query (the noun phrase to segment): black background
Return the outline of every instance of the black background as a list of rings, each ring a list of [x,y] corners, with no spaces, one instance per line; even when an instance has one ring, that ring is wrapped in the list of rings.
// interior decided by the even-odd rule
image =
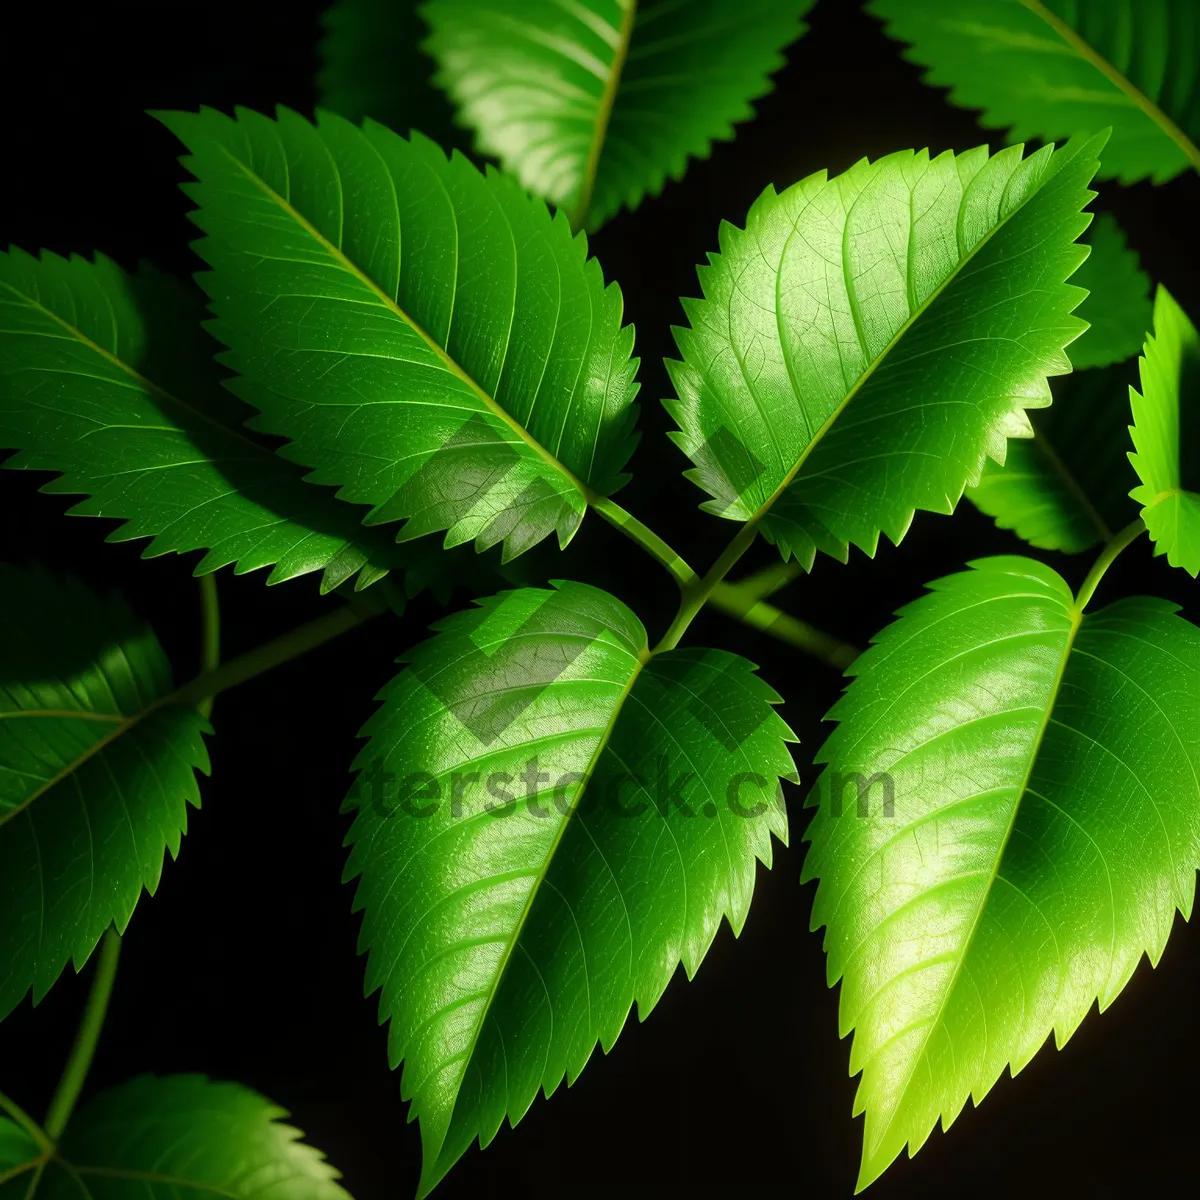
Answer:
[[[419,1172],[419,1137],[401,1102],[372,999],[364,1000],[350,888],[340,883],[346,818],[338,815],[358,732],[396,657],[441,610],[421,599],[401,622],[381,620],[220,698],[204,805],[156,897],[141,903],[128,935],[109,1022],[87,1092],[142,1072],[198,1071],[250,1084],[283,1105],[340,1169],[357,1200],[412,1194]],[[740,940],[723,927],[695,983],[678,974],[647,1024],[632,1019],[611,1055],[597,1054],[576,1085],[536,1104],[515,1132],[505,1128],[485,1154],[473,1149],[440,1187],[438,1196],[760,1195],[778,1189],[834,1198],[853,1192],[862,1122],[850,1118],[853,1091],[818,936],[807,931],[812,888],[798,888],[803,817],[792,790],[793,843],[760,878],[754,906]],[[312,107],[319,4],[213,0],[203,5],[112,3],[71,12],[44,2],[8,31],[3,87],[5,181],[0,191],[0,237],[30,250],[105,251],[129,268],[143,257],[182,275],[196,269],[173,138],[143,113],[148,107]],[[963,149],[989,139],[970,114],[947,107],[855,4],[823,0],[756,119],[659,198],[613,220],[592,243],[608,277],[620,281],[638,336],[644,409],[634,482],[619,499],[704,567],[732,530],[701,514],[657,400],[669,392],[661,358],[674,352],[669,329],[723,218],[739,223],[761,188],[908,146]],[[915,1161],[899,1160],[871,1192],[879,1198],[1006,1194],[1119,1196],[1194,1181],[1200,932],[1180,921],[1158,970],[1143,964],[1110,1012],[1089,1017],[1063,1052],[1045,1048],[1015,1082],[1004,1075],[978,1112],[969,1105],[949,1135],[934,1133]],[[62,518],[66,499],[36,494],[39,478],[7,471],[0,474],[4,557],[21,562],[40,558],[101,588],[119,587],[158,630],[182,680],[196,669],[200,607],[189,560],[141,560],[140,544],[104,545],[111,522]],[[954,518],[920,514],[904,544],[842,566],[826,558],[784,595],[789,609],[861,645],[929,580],[983,554],[1023,549],[964,502]],[[1105,186],[1096,207],[1116,211],[1149,272],[1195,314],[1200,308],[1194,255],[1200,179],[1190,173],[1161,188]],[[87,980],[68,976],[35,1011],[26,1002],[0,1029],[0,1087],[40,1113],[69,1046]],[[824,736],[820,720],[840,688],[834,671],[708,612],[695,623],[693,638],[747,654],[784,696],[805,765]],[[674,610],[669,580],[595,517],[551,571],[607,587],[639,611],[654,638]],[[273,588],[221,572],[227,658],[325,610],[312,577]],[[1101,598],[1147,589],[1175,598],[1200,618],[1195,584],[1137,545],[1105,581]],[[1076,585],[1088,563],[1045,555]],[[747,568],[772,559],[760,545]]]

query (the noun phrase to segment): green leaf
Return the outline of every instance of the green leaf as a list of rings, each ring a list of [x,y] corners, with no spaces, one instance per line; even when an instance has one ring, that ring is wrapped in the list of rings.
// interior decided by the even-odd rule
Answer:
[[[38,1003],[72,959],[78,971],[110,924],[125,930],[143,888],[153,894],[160,880],[165,851],[178,856],[188,803],[200,805],[194,772],[210,769],[202,738],[208,724],[192,709],[155,704],[173,691],[169,664],[155,637],[117,598],[102,602],[77,583],[0,564],[0,911],[5,915],[0,925],[0,1018],[5,1017],[31,988]]]
[[[1104,542],[1138,516],[1128,494],[1135,478],[1127,458],[1129,409],[1128,386],[1135,369],[1131,361],[1106,368],[1075,373],[1053,381],[1054,404],[1031,415],[1034,438],[1009,440],[1005,463],[986,462],[979,484],[968,489],[967,496],[1003,529],[1009,529],[1036,547],[1076,554]]]
[[[1102,1012],[1118,996],[1144,954],[1157,964],[1178,911],[1191,914],[1200,844],[1200,633],[1164,601],[1135,597],[1081,617],[1066,583],[1050,569],[1025,558],[992,558],[934,584],[849,669],[855,679],[830,715],[839,725],[817,758],[826,765],[803,878],[819,878],[811,925],[824,926],[830,985],[841,979],[840,1032],[855,1031],[850,1071],[863,1073],[853,1111],[866,1114],[860,1190],[880,1175],[905,1146],[915,1155],[940,1117],[947,1129],[971,1097],[979,1104],[1007,1065],[1015,1076],[1053,1032],[1061,1048],[1097,999]],[[867,799],[855,804],[849,782]]]
[[[132,277],[104,256],[65,259],[45,251],[36,259],[15,248],[0,258],[0,448],[19,450],[4,465],[59,473],[43,491],[89,496],[70,510],[75,515],[114,517],[126,521],[109,540],[153,537],[145,555],[207,549],[195,572],[204,575],[232,562],[239,573],[275,564],[268,583],[323,570],[323,590],[330,590],[358,573],[361,588],[405,561],[383,535],[362,529],[362,512],[337,502],[332,493],[304,484],[301,471],[253,441],[239,428],[244,408],[219,386],[211,342],[201,331],[202,306],[169,277],[146,269]]]
[[[235,1084],[212,1082],[200,1076],[181,1075],[164,1077],[144,1076],[101,1093],[76,1114],[37,1187],[36,1197],[47,1200],[205,1200],[219,1196],[231,1200],[348,1200],[348,1194],[336,1181],[341,1177],[317,1150],[302,1141],[300,1132],[281,1122],[288,1114],[255,1092]]]
[[[1189,167],[1200,167],[1200,92],[1195,85],[1195,63],[1200,54],[1200,14],[1192,0],[870,0],[867,10],[886,22],[887,34],[910,44],[904,57],[927,68],[925,82],[950,89],[949,100],[956,105],[983,110],[979,120],[984,126],[1008,129],[1010,140],[1060,140],[1084,130],[1113,129],[1099,176],[1129,184],[1148,177],[1162,183]]]
[[[751,102],[771,91],[770,75],[784,64],[782,50],[808,28],[800,20],[814,0],[587,0],[429,0],[420,9],[434,32],[425,46],[441,66],[436,79],[459,108],[460,120],[475,131],[479,151],[494,156],[530,191],[570,213],[576,227],[599,228],[624,205],[634,210],[647,194],[657,196],[668,179],[681,179],[691,158],[707,158],[713,142],[733,138],[733,124],[753,117]]]
[[[1077,312],[1091,327],[1070,346],[1069,355],[1074,369],[1106,366],[1125,361],[1138,353],[1151,322],[1150,281],[1140,268],[1136,254],[1128,248],[1124,233],[1111,214],[1102,213],[1096,219],[1085,240],[1091,248],[1090,254],[1073,278],[1075,285],[1088,289],[1089,295]]]
[[[581,1072],[597,1043],[611,1049],[636,999],[641,1019],[655,1006],[680,962],[694,976],[725,915],[738,934],[750,905],[757,860],[771,865],[771,834],[787,838],[779,778],[795,779],[786,724],[772,711],[779,698],[744,659],[717,650],[683,649],[650,655],[644,628],[627,608],[605,592],[577,583],[558,583],[554,591],[529,588],[501,594],[438,624],[436,636],[407,655],[408,668],[381,694],[382,706],[363,731],[371,739],[356,762],[361,778],[346,806],[356,811],[346,878],[360,877],[355,907],[365,912],[360,946],[369,952],[367,991],[380,990],[393,1067],[405,1059],[402,1089],[423,1129],[424,1167],[419,1193],[423,1197],[474,1141],[488,1145],[506,1114],[515,1126],[542,1088],[548,1095]]]
[[[367,116],[401,132],[415,127],[445,147],[466,150],[468,141],[465,132],[455,126],[453,109],[444,95],[433,86],[434,61],[418,45],[428,32],[413,0],[337,0],[322,15],[323,36],[320,47],[323,64],[316,79],[321,107],[358,124]]]
[[[809,569],[818,549],[845,561],[851,543],[873,556],[881,531],[899,543],[918,509],[950,513],[967,485],[977,483],[986,458],[1003,461],[1007,437],[1030,435],[1026,410],[1050,404],[1047,377],[1070,371],[1064,348],[1085,325],[1071,314],[1085,293],[1064,283],[1087,253],[1074,241],[1087,225],[1084,206],[1102,138],[1022,157],[1018,147],[988,157],[986,146],[958,155],[903,152],[857,166],[830,181],[820,172],[779,194],[769,187],[752,208],[744,231],[724,223],[718,253],[699,272],[704,299],[683,301],[690,327],[674,331],[683,361],[667,363],[679,399],[666,402],[681,431],[670,435],[698,467],[687,474],[714,497],[702,507],[725,518],[756,522],[769,540]]]
[[[1169,564],[1182,568],[1195,578],[1200,570],[1200,476],[1196,456],[1200,438],[1200,338],[1194,325],[1166,289],[1160,286],[1155,299],[1153,335],[1147,337],[1143,356],[1139,361],[1142,393],[1130,388],[1134,424],[1130,429],[1136,452],[1128,455],[1142,484],[1129,494],[1142,508],[1142,515],[1158,553],[1167,555]]]
[[[262,411],[255,426],[292,439],[283,453],[313,469],[310,481],[340,485],[340,498],[372,506],[371,525],[407,518],[402,539],[447,529],[447,547],[474,540],[478,550],[502,542],[506,561],[556,530],[562,546],[575,534],[592,493],[610,494],[626,480],[622,471],[635,442],[633,331],[622,327],[622,296],[586,255],[586,241],[500,174],[482,175],[461,156],[451,158],[418,134],[409,142],[368,120],[361,130],[328,113],[315,126],[282,107],[277,121],[240,109],[236,121],[212,110],[160,115],[193,153],[185,162],[201,182],[185,189],[201,207],[192,217],[208,235],[196,247],[214,270],[201,276],[217,317],[211,330],[231,351],[221,359],[241,373],[229,386]]]

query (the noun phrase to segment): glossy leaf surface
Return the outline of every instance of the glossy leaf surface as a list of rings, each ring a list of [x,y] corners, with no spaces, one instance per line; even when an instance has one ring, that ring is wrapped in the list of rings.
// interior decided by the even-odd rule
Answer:
[[[751,102],[771,90],[770,75],[783,65],[782,50],[807,28],[800,21],[814,0],[619,0],[428,0],[421,9],[433,32],[425,46],[441,65],[438,80],[458,107],[460,119],[475,131],[479,150],[495,157],[530,191],[570,213],[575,223],[595,230],[622,207],[636,208],[646,194],[657,195],[668,179],[681,179],[691,158],[706,158],[713,142],[732,138],[734,124],[753,116]]]
[[[247,1088],[194,1076],[143,1077],[101,1093],[74,1115],[54,1157],[40,1170],[34,1163],[11,1179],[4,1200],[20,1196],[27,1200],[97,1200],[208,1200],[216,1195],[231,1200],[349,1200],[346,1191],[335,1181],[340,1177],[319,1152],[300,1140],[302,1134],[282,1122],[287,1113]],[[4,1137],[0,1127],[0,1169],[3,1173]]]
[[[723,224],[720,250],[699,273],[704,299],[683,302],[690,327],[675,330],[683,362],[668,364],[679,399],[666,403],[681,430],[671,436],[697,466],[689,475],[713,497],[704,509],[738,521],[757,520],[763,533],[807,569],[819,550],[844,560],[852,543],[873,555],[881,531],[898,543],[918,509],[950,513],[967,485],[977,483],[986,458],[1003,461],[1006,438],[1030,434],[1025,410],[1050,404],[1047,378],[1070,370],[1064,347],[1083,331],[1083,322],[1071,314],[1085,293],[1065,282],[1087,253],[1075,241],[1089,220],[1082,212],[1102,138],[1022,157],[1017,147],[989,157],[985,146],[956,156],[906,152],[859,164],[834,180],[819,172],[779,194],[769,188],[751,208],[745,231]]]
[[[192,217],[207,235],[196,248],[214,269],[200,277],[217,315],[211,331],[231,349],[222,359],[241,374],[230,386],[262,412],[255,426],[290,439],[285,455],[312,468],[310,481],[340,485],[340,498],[372,506],[368,524],[407,520],[402,538],[445,530],[448,547],[473,540],[479,550],[501,542],[509,559],[555,531],[564,546],[578,529],[590,493],[615,491],[634,443],[632,329],[622,327],[622,298],[566,224],[498,173],[481,174],[460,155],[451,160],[419,134],[410,143],[371,121],[361,129],[326,113],[316,127],[284,108],[275,120],[241,109],[235,120],[208,109],[161,116],[192,152],[185,163],[200,181],[186,189],[200,207]]]
[[[304,484],[301,471],[253,440],[240,427],[244,408],[221,388],[212,355],[217,348],[199,328],[204,309],[172,278],[146,269],[132,277],[106,257],[65,259],[45,251],[38,259],[16,249],[0,256],[0,448],[19,450],[3,465],[59,473],[43,491],[88,496],[70,511],[77,515],[115,517],[125,522],[109,540],[153,539],[145,554],[207,550],[195,573],[206,574],[232,562],[239,573],[273,565],[270,583],[321,570],[326,591],[358,574],[362,587],[405,561],[389,538],[361,527],[363,512],[338,502],[331,491]]]
[[[612,596],[580,583],[559,583],[554,591],[528,588],[495,596],[438,624],[436,637],[410,652],[407,669],[382,693],[382,706],[363,731],[370,739],[360,758],[347,878],[359,877],[356,906],[365,913],[360,945],[369,952],[367,990],[381,989],[393,1067],[405,1059],[402,1091],[421,1123],[425,1163],[419,1193],[425,1195],[477,1138],[486,1147],[504,1119],[520,1121],[541,1087],[548,1095],[581,1072],[597,1044],[611,1048],[636,1001],[643,1019],[659,999],[680,962],[693,976],[725,916],[739,933],[750,905],[757,861],[771,864],[770,834],[787,837],[778,778],[795,778],[787,728],[771,707],[780,700],[744,659],[717,650],[681,649],[650,656],[641,622]]]
[[[849,670],[854,679],[830,716],[839,724],[818,758],[827,765],[803,877],[820,879],[811,924],[824,927],[830,984],[841,981],[840,1031],[854,1033],[850,1070],[863,1073],[853,1111],[866,1114],[860,1189],[881,1174],[906,1145],[913,1155],[940,1119],[948,1128],[971,1097],[978,1105],[1008,1065],[1015,1075],[1053,1033],[1061,1047],[1097,1000],[1103,1011],[1125,987],[1143,954],[1157,964],[1178,911],[1191,914],[1200,846],[1200,633],[1164,601],[1134,597],[1080,617],[1068,587],[1053,571],[1027,558],[992,558],[930,586]],[[855,804],[851,780],[867,798]]]
[[[1181,567],[1194,577],[1200,572],[1200,334],[1167,290],[1160,286],[1156,295],[1153,333],[1147,340],[1140,362],[1141,392],[1130,388],[1134,424],[1130,430],[1136,452],[1128,455],[1142,483],[1130,494],[1142,507],[1142,515],[1159,554],[1166,554],[1171,565]]]
[[[980,121],[987,126],[1008,129],[1011,140],[1060,140],[1084,131],[1112,128],[1112,138],[1104,153],[1100,176],[1129,184],[1148,177],[1160,183],[1190,167],[1200,167],[1200,73],[1200,11],[1192,0],[870,0],[867,10],[885,21],[888,34],[909,44],[905,57],[929,69],[924,78],[931,85],[950,88],[949,99],[957,105],[982,110]]]
[[[111,923],[123,931],[144,888],[153,894],[160,880],[165,852],[178,855],[188,804],[200,805],[195,770],[209,771],[201,734],[208,726],[193,709],[151,706],[172,691],[169,665],[154,635],[117,600],[100,601],[75,582],[54,580],[44,573],[0,565],[0,913],[0,1017],[6,1016],[30,989],[39,1002],[71,960],[80,968]]]
[[[1124,233],[1111,214],[1102,213],[1096,219],[1084,239],[1090,247],[1090,254],[1073,278],[1073,283],[1088,290],[1088,296],[1077,311],[1090,328],[1069,347],[1068,354],[1075,369],[1107,366],[1127,360],[1139,352],[1151,323],[1150,281],[1141,269],[1136,255],[1128,246]]]
[[[1121,363],[1111,367],[1078,372],[1053,381],[1054,401],[1050,408],[1031,413],[1034,438],[1009,440],[1005,463],[986,462],[979,484],[968,489],[967,496],[999,525],[1040,548],[1076,554],[1104,542],[1138,516],[1138,507],[1128,496],[1137,479],[1128,461],[1130,407],[1128,397],[1130,379],[1137,377],[1134,363]]]

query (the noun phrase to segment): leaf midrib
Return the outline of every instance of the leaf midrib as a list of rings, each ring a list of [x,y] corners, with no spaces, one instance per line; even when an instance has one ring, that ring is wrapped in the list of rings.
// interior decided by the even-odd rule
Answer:
[[[75,325],[63,318],[40,302],[6,281],[0,281],[0,285],[7,289],[23,303],[47,317],[69,333],[72,338],[130,377],[143,388],[175,406],[193,418],[214,427],[224,435],[238,439],[254,449],[259,456],[270,453],[242,431],[195,407],[145,376],[113,352],[102,347]],[[185,427],[182,432],[189,433]]]
[[[513,931],[503,952],[467,1049],[462,1056],[462,1061],[469,1065],[473,1059],[479,1038],[490,1013],[525,925],[566,831],[581,804],[601,757],[607,748],[625,705],[641,672],[654,654],[645,646],[637,655],[636,664],[615,703],[611,716],[583,775],[583,781],[573,805],[561,821],[536,877]],[[456,1089],[454,1103],[446,1127],[448,1132],[461,1093]],[[436,1155],[426,1165],[426,1169],[436,1169],[445,1141]]]
[[[625,6],[611,65],[594,119],[593,128],[578,199],[569,221],[574,232],[586,225],[597,179],[598,170],[623,70],[628,57],[632,34],[636,19],[639,0],[625,0]]]
[[[1166,136],[1178,146],[1195,170],[1200,171],[1200,149],[1161,107],[1142,92],[1136,85],[1084,39],[1074,29],[1046,7],[1042,0],[1020,0],[1021,5],[1045,23],[1067,46],[1091,65],[1159,127]]]
[[[218,146],[219,150],[268,198],[320,245],[331,258],[369,290],[381,303],[419,336],[447,371],[464,384],[483,402],[487,410],[517,434],[519,439],[576,488],[589,504],[593,493],[558,459],[544,447],[514,418],[409,314],[381,287],[337,246],[326,237],[284,197],[224,146]]]
[[[83,710],[24,710],[14,713],[0,713],[0,720],[18,716],[66,718],[75,718],[92,721],[106,721],[114,723],[114,729],[88,747],[61,769],[54,777],[43,784],[12,809],[0,813],[0,828],[24,812],[41,797],[75,773],[88,761],[154,713],[167,707],[176,693],[169,693],[154,700],[139,712],[133,715],[91,713]]]
[[[844,397],[803,449],[795,464],[777,487],[747,522],[747,526],[756,526],[764,520],[775,503],[795,481],[808,459],[854,398],[874,375],[879,367],[916,322],[927,313],[934,303],[951,284],[959,279],[965,269],[1001,229],[1041,193],[1067,164],[1061,164],[1058,171],[1044,177],[1040,184],[1025,199],[988,231],[985,235],[911,314],[849,389]],[[1050,163],[1066,150],[1065,146],[1052,152]],[[960,210],[956,219],[961,218],[961,201]]]
[[[970,929],[935,1014],[930,1021],[919,1052],[913,1055],[900,1092],[900,1100],[893,1108],[876,1144],[884,1141],[904,1104],[918,1063],[924,1058],[933,1033],[941,1023],[948,1001],[953,994],[979,928],[981,918],[989,900],[1006,850],[1013,832],[1051,721],[1065,674],[1083,618],[1082,610],[1073,599],[1067,612],[1070,626],[1036,737],[1031,745],[1028,764],[1012,809],[1008,825],[996,852],[989,877],[982,889],[970,923]]]

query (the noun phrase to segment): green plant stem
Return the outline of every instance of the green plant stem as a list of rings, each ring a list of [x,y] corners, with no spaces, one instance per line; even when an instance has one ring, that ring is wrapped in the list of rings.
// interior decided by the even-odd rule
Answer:
[[[1081,614],[1092,599],[1097,588],[1110,566],[1122,552],[1146,530],[1145,522],[1139,517],[1112,537],[1103,548],[1076,595],[1075,610]]]
[[[795,563],[779,563],[758,572],[737,583],[729,584],[719,579],[713,584],[709,596],[714,606],[729,616],[842,669],[857,656],[859,650],[761,601],[803,572]],[[688,563],[659,536],[613,501],[599,496],[589,498],[589,502],[601,516],[643,549],[669,572],[685,594],[697,594],[702,582]],[[664,641],[660,648],[670,648]]]
[[[805,572],[795,560],[788,562],[778,562],[733,583],[744,596],[751,596],[756,600],[765,600]]]
[[[108,1007],[115,978],[121,945],[120,937],[111,926],[102,940],[96,971],[88,1000],[73,1047],[61,1080],[49,1106],[45,1127],[46,1134],[52,1142],[57,1142],[65,1130],[91,1066]]]
[[[695,584],[698,577],[689,564],[660,537],[617,503],[606,497],[590,496],[589,503],[598,514],[643,549],[672,575],[681,588]]]
[[[763,601],[758,599],[754,588],[747,586],[750,581],[743,583],[719,583],[713,588],[710,599],[714,607],[790,645],[800,649],[840,670],[844,670],[861,653],[858,649],[833,637]]]
[[[657,653],[675,648],[694,618],[704,606],[717,586],[751,546],[757,536],[758,520],[752,519],[744,524],[729,543],[709,572],[702,578],[681,586],[681,604],[667,631],[651,653]]]
[[[37,1143],[43,1153],[51,1153],[54,1149],[54,1144],[40,1125],[35,1121],[18,1105],[0,1091],[0,1108]]]
[[[220,662],[220,612],[218,591],[215,574],[200,577],[202,620],[201,673],[205,673],[216,669]],[[203,698],[198,705],[198,710],[207,720],[211,715],[214,699],[211,695]]]
[[[347,605],[310,622],[212,670],[204,672],[157,703],[154,708],[175,704],[194,704],[262,674],[327,642],[388,610],[382,607],[368,608],[364,605]]]

